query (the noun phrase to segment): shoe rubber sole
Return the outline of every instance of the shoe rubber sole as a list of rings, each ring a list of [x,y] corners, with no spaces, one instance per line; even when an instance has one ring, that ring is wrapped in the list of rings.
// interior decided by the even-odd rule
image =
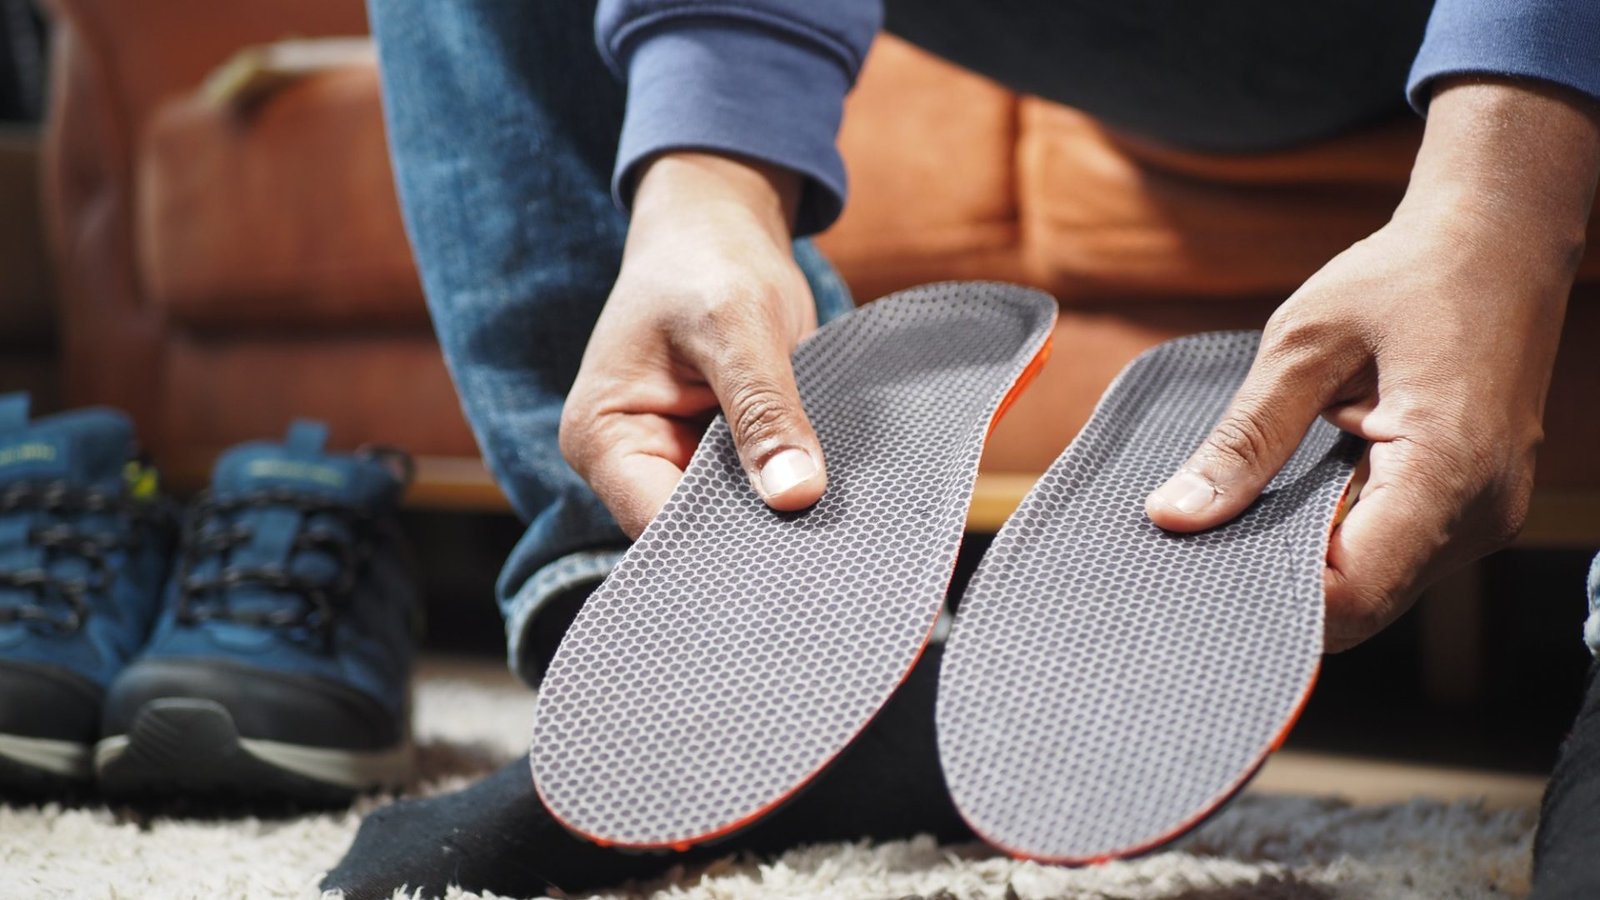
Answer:
[[[138,711],[127,733],[101,739],[94,749],[94,764],[102,790],[114,794],[214,794],[245,797],[282,797],[320,804],[346,803],[362,791],[405,784],[414,769],[414,750],[409,741],[395,748],[375,751],[356,751],[314,747],[241,737],[226,707],[212,700],[176,698],[150,701]]]
[[[750,485],[723,419],[714,421],[662,512],[588,601],[565,636],[539,694],[530,760],[538,793],[555,818],[577,834],[604,845],[645,849],[681,849],[722,838],[763,817],[801,789],[865,727],[913,668],[942,610],[986,437],[998,416],[1043,363],[1057,308],[1050,296],[1012,285],[969,283],[921,287],[867,305],[823,327],[800,345],[792,361],[801,396],[825,452],[829,485],[819,504],[804,513],[777,513],[765,507]]]
[[[83,743],[0,733],[0,791],[22,795],[48,795],[80,789],[88,784],[92,776],[92,746]]]
[[[1144,515],[1144,499],[1184,462],[1220,418],[1253,363],[1259,332],[1224,332],[1178,339],[1154,348],[1131,363],[1110,387],[1081,433],[1047,471],[996,536],[963,594],[944,659],[936,717],[941,762],[957,809],[981,838],[1012,855],[1053,863],[1083,864],[1143,853],[1185,834],[1237,793],[1286,735],[1312,691],[1323,648],[1325,558],[1329,534],[1363,445],[1319,420],[1259,501],[1229,524],[1192,536],[1163,532]]]

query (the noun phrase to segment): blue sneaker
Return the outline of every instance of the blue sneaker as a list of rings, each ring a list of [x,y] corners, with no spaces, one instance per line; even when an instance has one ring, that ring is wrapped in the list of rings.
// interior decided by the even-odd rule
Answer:
[[[157,496],[155,475],[138,461],[133,427],[126,417],[110,410],[87,409],[29,421],[27,394],[0,395],[0,787],[24,791],[54,791],[89,778],[106,687],[144,644],[158,612],[170,560],[174,521],[170,505]]]
[[[283,444],[252,443],[233,448],[217,462],[211,488],[190,510],[162,615],[145,652],[116,679],[106,700],[95,763],[102,789],[112,793],[184,792],[283,797],[312,803],[343,802],[361,790],[403,784],[414,767],[408,691],[419,589],[393,515],[410,475],[410,458],[394,450],[341,455],[325,453],[326,429],[318,423],[296,422]]]

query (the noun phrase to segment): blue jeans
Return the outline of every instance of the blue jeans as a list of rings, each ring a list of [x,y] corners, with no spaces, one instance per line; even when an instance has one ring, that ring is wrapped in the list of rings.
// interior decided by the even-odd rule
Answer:
[[[537,666],[523,645],[531,623],[547,600],[603,580],[627,543],[603,505],[562,458],[557,443],[559,416],[590,333],[618,272],[627,222],[610,197],[608,182],[622,119],[623,91],[594,50],[592,4],[575,0],[430,0],[426,3],[372,0],[371,20],[379,51],[388,135],[402,209],[439,341],[470,425],[490,471],[528,527],[501,571],[496,594],[505,619],[512,668],[531,682]],[[802,240],[794,248],[824,321],[852,308],[849,292],[821,255]]]
[[[1600,658],[1600,555],[1597,555],[1591,563],[1587,584],[1588,592],[1589,614],[1585,624],[1584,635],[1585,641],[1594,657]]]

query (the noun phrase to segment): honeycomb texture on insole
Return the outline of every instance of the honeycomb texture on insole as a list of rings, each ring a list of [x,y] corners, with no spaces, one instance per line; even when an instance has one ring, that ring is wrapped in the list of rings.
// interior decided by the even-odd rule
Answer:
[[[798,514],[774,513],[754,493],[722,417],[713,422],[666,506],[585,605],[557,653],[538,697],[531,763],[538,791],[553,815],[580,835],[623,846],[666,847],[713,839],[753,820],[804,784],[866,725],[913,666],[942,608],[986,436],[997,409],[1045,344],[1055,320],[1055,301],[1040,292],[998,283],[951,283],[915,289],[869,304],[825,326],[801,344],[792,359],[800,393],[827,458],[828,488],[817,506]]]
[[[1144,515],[1145,497],[1178,469],[1216,424],[1249,370],[1258,346],[1259,332],[1223,332],[1176,339],[1149,350],[1121,372],[1078,437],[1044,475],[994,540],[962,597],[941,674],[937,723],[942,764],[958,809],[981,836],[1010,853],[1047,861],[1084,862],[1139,852],[1183,833],[1240,788],[1295,717],[1314,681],[1323,645],[1323,568],[1331,521],[1361,450],[1361,443],[1319,420],[1258,502],[1229,524],[1199,534],[1164,533]]]

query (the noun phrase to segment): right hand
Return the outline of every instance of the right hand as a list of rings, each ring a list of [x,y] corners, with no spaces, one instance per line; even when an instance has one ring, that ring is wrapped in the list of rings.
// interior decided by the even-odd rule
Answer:
[[[827,485],[822,451],[797,394],[790,356],[800,339],[817,327],[814,300],[792,254],[790,224],[799,189],[799,177],[782,169],[713,154],[668,152],[651,162],[640,178],[620,274],[590,339],[560,422],[560,443],[564,457],[592,487],[629,537],[637,537],[667,502],[709,421],[720,411],[728,421],[738,453],[757,493],[773,510],[796,511],[816,503]]]

